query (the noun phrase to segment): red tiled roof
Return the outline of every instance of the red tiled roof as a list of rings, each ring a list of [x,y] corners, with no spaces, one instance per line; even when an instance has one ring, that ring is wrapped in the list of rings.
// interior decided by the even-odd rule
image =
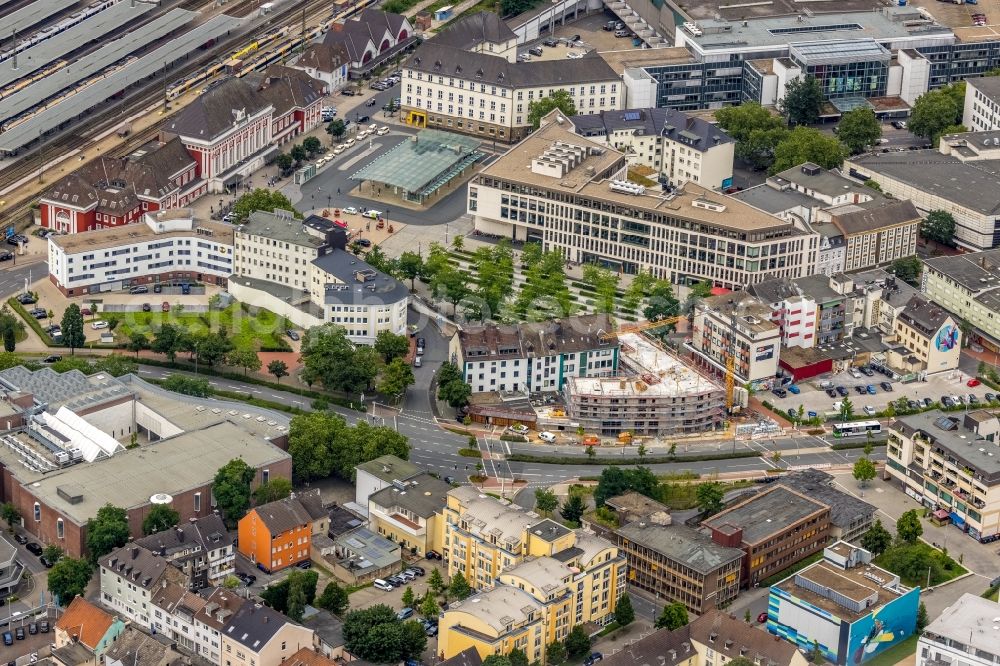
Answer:
[[[79,596],[73,600],[68,608],[55,625],[55,629],[64,631],[72,637],[76,637],[80,643],[93,651],[111,628],[114,621],[114,617]]]

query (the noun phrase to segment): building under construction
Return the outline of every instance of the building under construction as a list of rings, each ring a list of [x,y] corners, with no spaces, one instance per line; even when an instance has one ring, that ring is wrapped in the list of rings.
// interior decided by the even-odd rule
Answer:
[[[628,431],[634,435],[673,435],[703,432],[721,428],[725,417],[725,388],[700,374],[670,353],[638,334],[628,333],[619,336],[621,366],[631,375],[611,378],[589,377],[570,377],[563,389],[569,417],[588,431],[612,436]]]

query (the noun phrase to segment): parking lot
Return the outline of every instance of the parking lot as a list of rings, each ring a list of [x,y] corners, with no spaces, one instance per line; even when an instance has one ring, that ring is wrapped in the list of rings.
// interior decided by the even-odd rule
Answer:
[[[993,38],[1000,36],[1000,0],[980,0],[975,4],[957,4],[935,0],[911,0],[912,6],[918,7],[926,11],[938,22],[953,29],[958,37],[963,41],[974,41],[978,39]],[[986,14],[986,26],[975,26],[971,17],[975,14]]]
[[[630,49],[634,48],[631,38],[623,37],[616,38],[614,31],[607,31],[603,29],[607,22],[618,20],[611,12],[602,12],[590,15],[565,25],[557,26],[552,33],[545,32],[537,41],[525,44],[519,48],[519,54],[527,53],[529,48],[541,45],[542,56],[531,55],[531,60],[553,60],[566,58],[568,53],[573,52],[582,54],[594,50],[602,51]],[[556,46],[544,46],[543,41],[552,39],[557,41]],[[579,35],[579,41],[570,43],[569,40]]]
[[[966,398],[970,393],[975,394],[980,401],[984,400],[984,394],[991,389],[984,386],[972,388],[966,386],[969,376],[958,371],[933,375],[926,380],[907,383],[889,380],[884,375],[876,373],[871,377],[862,375],[858,378],[847,372],[830,375],[822,375],[794,385],[801,391],[797,395],[789,391],[783,399],[769,392],[758,397],[771,402],[779,411],[796,410],[801,405],[805,412],[814,412],[821,416],[835,412],[834,404],[845,399],[839,395],[835,398],[829,396],[819,385],[826,381],[832,382],[834,387],[842,387],[846,390],[856,416],[860,416],[865,413],[864,408],[868,407],[876,412],[885,410],[888,404],[902,398],[921,402],[925,397],[936,403],[945,395],[958,395]],[[857,387],[866,387],[872,385],[876,393],[859,393]],[[879,384],[889,381],[892,391],[885,391]]]

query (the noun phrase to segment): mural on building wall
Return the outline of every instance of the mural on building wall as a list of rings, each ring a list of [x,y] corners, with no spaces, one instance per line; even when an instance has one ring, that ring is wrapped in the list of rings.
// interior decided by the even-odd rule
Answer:
[[[935,338],[935,345],[938,351],[947,352],[959,346],[960,336],[960,331],[957,325],[949,323],[944,325],[938,332]]]
[[[845,663],[851,666],[856,666],[866,661],[903,640],[914,632],[919,601],[919,588],[915,588],[904,595],[892,601],[866,616],[851,625],[849,643]]]

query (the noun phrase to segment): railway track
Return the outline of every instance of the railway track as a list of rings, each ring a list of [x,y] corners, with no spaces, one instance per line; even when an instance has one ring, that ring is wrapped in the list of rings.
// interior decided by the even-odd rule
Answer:
[[[73,134],[59,136],[40,148],[36,148],[13,165],[0,171],[0,183],[15,182],[36,171],[42,155],[52,155],[58,152],[68,152],[79,148],[84,150],[94,141],[94,137],[120,123],[121,118],[109,113],[116,107],[136,109],[146,108],[163,97],[162,82],[154,80],[131,94],[126,94],[124,99],[105,104],[105,113],[77,125]],[[248,34],[240,34],[219,42],[215,48],[205,52],[201,58],[195,58],[171,72],[170,76],[185,78],[195,73],[206,63],[222,58],[248,39]],[[270,25],[281,25],[292,19],[300,19],[304,3],[307,23],[315,22],[317,13],[328,14],[329,0],[306,0],[302,3],[286,5],[283,10],[270,15]],[[26,218],[30,219],[31,211],[40,194],[36,193],[11,203],[0,212],[0,227],[23,224]],[[123,143],[108,153],[116,158],[127,155],[154,138],[159,133],[159,124],[128,136]],[[253,5],[253,0],[247,0],[232,9],[247,5]],[[74,169],[83,165],[73,161],[69,166]],[[203,4],[205,0],[196,0]]]

